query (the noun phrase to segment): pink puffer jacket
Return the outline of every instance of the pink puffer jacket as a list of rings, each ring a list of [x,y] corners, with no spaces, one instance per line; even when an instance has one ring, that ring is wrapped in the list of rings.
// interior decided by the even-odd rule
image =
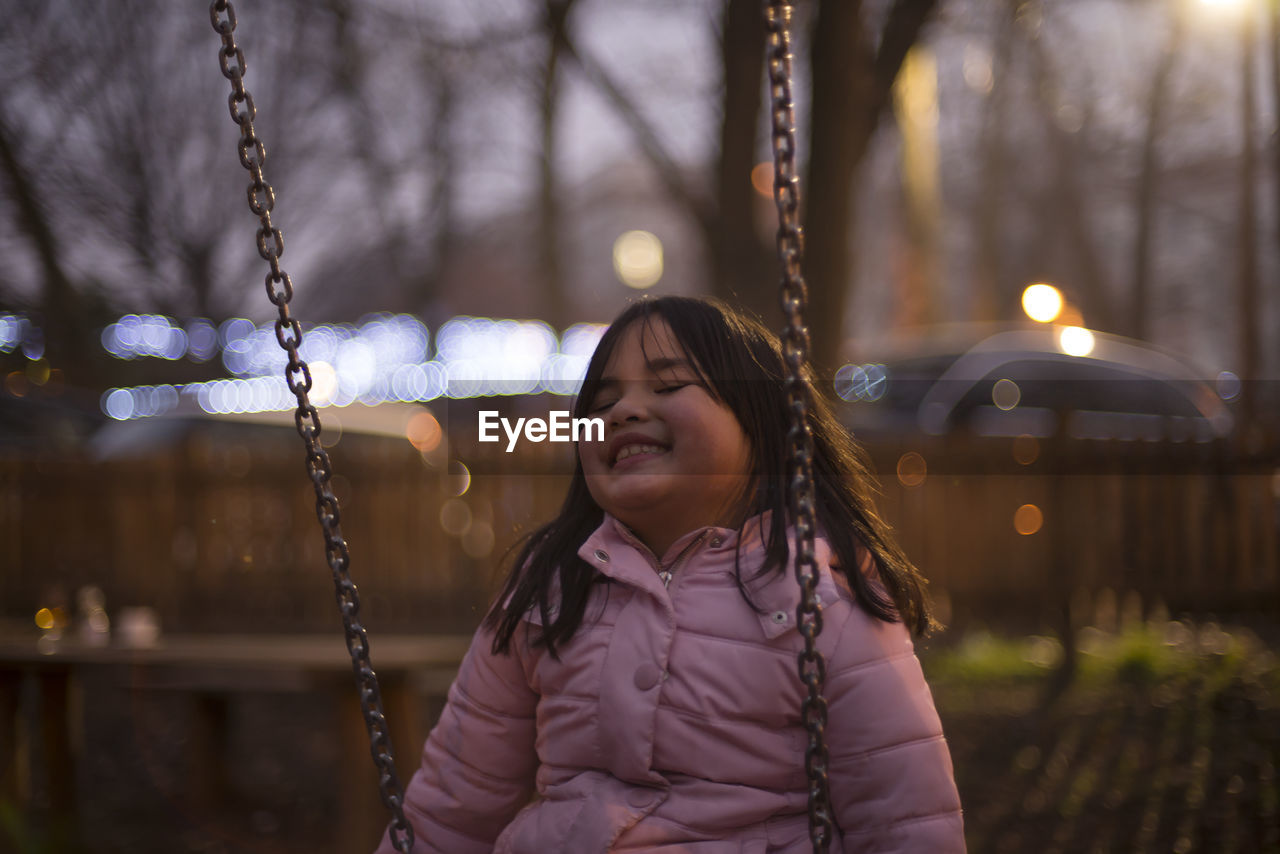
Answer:
[[[416,832],[415,854],[603,854],[614,851],[678,854],[799,854],[810,851],[803,751],[807,741],[799,716],[803,692],[795,667],[803,641],[793,622],[800,591],[791,572],[770,574],[747,585],[763,614],[751,611],[735,587],[735,531],[719,528],[696,530],[673,545],[669,555],[679,555],[669,587],[663,587],[651,552],[610,517],[578,552],[617,584],[598,585],[581,627],[555,658],[527,643],[536,614],[515,634],[512,656],[491,655],[492,634],[478,631],[407,791],[405,811]],[[827,661],[826,697],[829,703],[830,788],[838,829],[831,852],[941,854],[964,851],[961,809],[940,724],[905,626],[877,621],[855,605],[846,582],[829,571],[830,549],[818,540],[824,627],[818,643]],[[764,559],[758,524],[752,522],[743,532],[742,577],[749,580]],[[394,854],[386,836],[377,854]]]

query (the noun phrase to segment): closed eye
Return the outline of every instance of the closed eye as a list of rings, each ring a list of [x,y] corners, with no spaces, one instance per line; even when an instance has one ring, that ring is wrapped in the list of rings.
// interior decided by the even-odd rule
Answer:
[[[674,392],[693,384],[691,383],[677,383],[658,388],[657,393],[661,394]]]

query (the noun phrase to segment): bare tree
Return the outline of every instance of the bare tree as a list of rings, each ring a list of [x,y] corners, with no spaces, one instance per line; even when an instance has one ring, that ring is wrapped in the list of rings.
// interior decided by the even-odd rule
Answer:
[[[988,322],[998,320],[1008,295],[1002,275],[1002,214],[1005,200],[1008,152],[1005,145],[1010,97],[1011,52],[1016,41],[1013,37],[1017,4],[1012,2],[998,3],[992,47],[990,86],[983,108],[979,143],[980,175],[979,197],[973,221],[975,232],[975,267],[971,286],[973,290],[974,319]]]
[[[575,0],[546,0],[543,24],[546,46],[546,55],[541,82],[540,103],[541,149],[539,161],[539,187],[537,241],[539,271],[546,307],[545,318],[557,327],[567,325],[570,315],[566,299],[561,247],[562,218],[556,164],[560,59],[566,47],[568,18]]]
[[[1256,382],[1260,376],[1261,360],[1259,302],[1259,280],[1257,238],[1258,222],[1255,188],[1257,181],[1257,158],[1255,138],[1256,118],[1254,64],[1256,31],[1251,7],[1246,7],[1241,25],[1241,80],[1240,105],[1241,149],[1239,195],[1239,217],[1237,225],[1238,280],[1237,313],[1240,338],[1240,377],[1244,381],[1241,399],[1243,429],[1239,432],[1245,443],[1252,443],[1255,438],[1252,434],[1257,403]]]
[[[215,270],[229,259],[222,244],[228,224],[244,202],[215,184],[220,163],[222,176],[234,176],[234,128],[225,112],[225,82],[217,75],[216,41],[208,31],[207,19],[160,14],[151,2],[132,2],[108,9],[53,2],[22,7],[3,33],[4,52],[14,59],[0,71],[0,100],[7,114],[38,115],[39,121],[7,124],[11,169],[38,186],[45,227],[49,232],[77,235],[74,247],[63,246],[64,277],[73,291],[89,278],[100,278],[121,305],[221,316],[238,301],[214,288]],[[258,103],[287,100],[259,79]],[[49,34],[40,48],[26,41],[29,30]],[[300,112],[311,106],[294,91],[289,99]],[[204,54],[208,63],[198,70],[189,57]]]
[[[1133,253],[1132,295],[1125,330],[1131,336],[1142,339],[1149,335],[1151,265],[1156,218],[1155,199],[1159,176],[1157,143],[1164,133],[1170,73],[1183,44],[1185,32],[1182,14],[1171,14],[1169,18],[1169,31],[1154,73],[1148,99],[1145,131],[1143,135],[1135,212],[1135,237]]]
[[[718,162],[716,166],[715,202],[718,215],[711,220],[708,238],[713,295],[735,302],[762,317],[773,318],[777,310],[771,291],[779,276],[771,245],[760,239],[761,229],[754,189],[748,178],[757,161],[764,64],[765,38],[764,18],[758,0],[726,0],[719,30],[723,85]]]
[[[849,248],[854,222],[855,176],[890,97],[893,83],[910,47],[915,44],[936,5],[936,0],[895,0],[878,31],[872,29],[862,3],[851,0],[823,0],[815,16],[810,61],[813,85],[810,136],[811,151],[807,175],[805,271],[810,288],[813,360],[820,370],[832,371],[836,368],[846,307],[850,299],[853,258]]]
[[[872,16],[859,0],[826,0],[817,5],[810,42],[811,96],[810,157],[802,193],[807,221],[805,270],[810,284],[812,355],[816,365],[834,369],[852,277],[851,238],[856,171],[889,100],[892,84],[909,48],[918,40],[937,0],[894,0],[878,28],[869,23]],[[637,144],[675,200],[683,205],[700,228],[710,256],[713,291],[769,318],[775,318],[777,269],[768,247],[762,245],[748,178],[755,159],[762,70],[763,30],[759,3],[725,0],[720,29],[723,93],[720,142],[712,172],[716,177],[714,200],[690,188],[681,170],[659,136],[603,64],[593,61],[571,40],[568,52],[632,129]]]
[[[1085,186],[1088,172],[1085,161],[1089,153],[1085,146],[1089,130],[1089,110],[1087,104],[1081,108],[1079,127],[1065,130],[1055,116],[1059,106],[1060,81],[1042,40],[1037,33],[1027,39],[1032,86],[1037,95],[1035,106],[1039,109],[1052,156],[1049,195],[1037,207],[1045,247],[1061,240],[1080,306],[1091,327],[1104,330],[1116,330],[1116,313],[1112,305],[1112,288],[1095,232],[1094,199]]]

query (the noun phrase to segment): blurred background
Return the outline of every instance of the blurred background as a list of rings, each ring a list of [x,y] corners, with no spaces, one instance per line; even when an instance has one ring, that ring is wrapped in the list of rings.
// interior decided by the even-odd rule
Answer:
[[[1280,674],[1275,659],[1280,611],[1280,3],[1275,0],[802,0],[794,10],[795,87],[814,364],[879,476],[881,508],[924,573],[946,630],[920,647],[951,742],[973,851],[1280,851]],[[347,657],[258,253],[215,34],[203,4],[9,0],[0,28],[0,851],[267,852],[370,850],[384,821]],[[604,323],[641,294],[716,294],[780,327],[762,5],[754,0],[275,0],[240,4],[237,28],[275,204],[323,431],[402,776],[407,779],[464,645],[500,580],[507,547],[557,510],[572,462],[564,445],[478,443],[478,411],[528,418],[568,407]]]

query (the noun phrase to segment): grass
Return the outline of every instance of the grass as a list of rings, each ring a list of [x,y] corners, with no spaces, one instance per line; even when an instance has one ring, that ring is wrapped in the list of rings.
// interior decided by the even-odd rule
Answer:
[[[1117,633],[1089,627],[1077,632],[1075,674],[1063,691],[1056,672],[1065,652],[1057,639],[1042,636],[1004,637],[974,631],[950,647],[923,650],[921,656],[951,747],[971,851],[1065,854],[1072,852],[1201,851],[1280,854],[1280,782],[1280,670],[1275,653],[1247,629],[1225,629],[1217,624],[1162,620],[1131,624]]]
[[[1211,621],[1197,626],[1180,620],[1134,624],[1115,634],[1092,627],[1082,628],[1077,635],[1077,680],[1080,687],[1103,687],[1112,682],[1151,686],[1181,676],[1205,672],[1227,680],[1237,676],[1261,683],[1269,690],[1280,688],[1280,664],[1275,656],[1249,629],[1226,630]],[[969,633],[955,646],[921,653],[922,664],[931,683],[946,688],[976,682],[987,688],[1043,683],[1058,666],[1064,654],[1060,640],[1047,636],[1003,637],[979,631]]]

